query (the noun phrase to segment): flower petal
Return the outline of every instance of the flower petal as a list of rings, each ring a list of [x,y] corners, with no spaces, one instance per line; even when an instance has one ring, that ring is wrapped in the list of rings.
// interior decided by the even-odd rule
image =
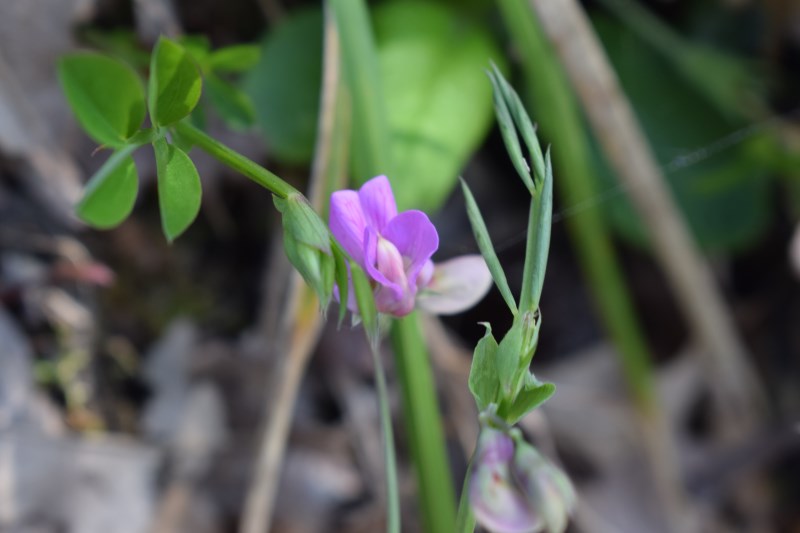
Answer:
[[[403,293],[403,289],[402,285],[393,280],[388,279],[378,268],[378,241],[380,238],[374,228],[367,226],[364,232],[364,236],[363,240],[365,244],[364,267],[370,277],[380,285],[391,290],[394,298],[398,300],[402,298]]]
[[[487,529],[499,533],[530,533],[541,530],[542,521],[530,507],[514,478],[510,469],[514,448],[512,439],[500,431],[485,427],[481,432],[469,487],[469,498],[477,522]]]
[[[364,215],[366,223],[372,226],[381,234],[391,219],[397,216],[397,208],[389,180],[386,176],[382,175],[374,178],[366,182],[360,189],[358,193],[359,198]]]
[[[421,288],[417,301],[419,307],[431,313],[438,314],[454,314],[468,309],[476,304],[486,295],[492,284],[491,274],[482,256],[477,254],[457,257],[435,265],[433,276],[427,286]]]
[[[363,266],[364,260],[364,232],[366,224],[358,193],[352,190],[341,190],[331,194],[329,222],[330,230],[338,242],[359,265]]]
[[[399,214],[388,223],[383,232],[383,237],[393,243],[404,258],[408,259],[410,263],[406,270],[409,286],[415,286],[417,277],[423,267],[437,249],[439,245],[438,233],[426,214],[417,210],[410,210]]]

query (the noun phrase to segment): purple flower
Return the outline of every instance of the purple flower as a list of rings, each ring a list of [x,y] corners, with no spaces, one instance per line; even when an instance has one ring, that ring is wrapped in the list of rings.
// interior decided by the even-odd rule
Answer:
[[[469,488],[469,498],[477,522],[487,529],[496,533],[531,533],[545,530],[549,533],[561,533],[566,529],[569,514],[575,504],[575,493],[569,480],[563,472],[522,439],[521,433],[514,429],[509,433],[486,425],[482,428],[473,464]]]
[[[460,311],[474,305],[485,293],[491,284],[491,277],[481,256],[462,256],[435,267],[431,259],[439,244],[438,233],[426,214],[415,209],[398,213],[391,186],[386,176],[378,176],[365,183],[359,191],[345,190],[334,192],[331,198],[329,225],[334,236],[355,262],[364,269],[373,282],[375,289],[375,300],[378,311],[396,316],[404,316],[412,311],[418,302],[421,307],[437,313],[451,313]],[[351,310],[356,310],[353,299],[347,303]]]

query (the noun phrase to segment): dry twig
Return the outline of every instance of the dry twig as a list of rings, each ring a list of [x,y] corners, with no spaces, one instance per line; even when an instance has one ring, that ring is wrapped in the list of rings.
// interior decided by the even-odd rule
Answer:
[[[716,398],[716,406],[723,420],[722,427],[743,428],[753,424],[763,403],[763,394],[748,360],[748,354],[734,326],[710,269],[699,252],[666,186],[665,181],[628,102],[580,5],[574,0],[529,0],[560,58],[609,161],[623,182],[651,237],[655,254],[663,268],[694,333],[703,345],[709,374],[717,379],[712,385]]]
[[[245,533],[262,533],[269,530],[272,519],[277,489],[292,415],[300,384],[321,330],[322,322],[317,299],[313,292],[293,270],[285,301],[281,299],[287,306],[282,309],[288,321],[282,331],[289,331],[287,342],[277,340],[278,346],[286,346],[285,356],[273,379],[275,393],[268,398],[266,405],[268,413],[262,435],[254,477],[248,492],[240,532]],[[334,159],[332,140],[339,88],[339,60],[338,37],[334,23],[326,11],[325,25],[323,81],[316,153],[310,184],[309,199],[318,210],[322,207],[325,190],[324,180]],[[266,308],[266,316],[276,316]],[[275,343],[277,339],[273,337],[264,340]]]

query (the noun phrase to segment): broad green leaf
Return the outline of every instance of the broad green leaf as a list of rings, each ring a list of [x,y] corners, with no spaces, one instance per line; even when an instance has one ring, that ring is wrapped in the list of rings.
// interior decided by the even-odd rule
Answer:
[[[198,103],[201,93],[202,82],[197,66],[189,53],[182,46],[162,36],[153,51],[150,71],[149,90],[149,109],[152,122],[157,126],[169,125],[189,115]]]
[[[523,358],[524,329],[522,323],[517,321],[508,331],[498,345],[497,354],[495,361],[497,372],[503,398],[507,399],[511,398],[515,391],[513,390],[515,382],[519,382],[516,378],[520,370],[520,363]]]
[[[217,72],[223,72],[238,73],[246,71],[254,67],[258,62],[261,51],[259,46],[255,45],[235,45],[222,48],[212,53],[209,58],[209,65],[212,71]]]
[[[486,82],[484,71],[491,59],[502,65],[503,56],[484,27],[464,18],[459,10],[437,3],[405,0],[384,3],[375,8],[373,20],[382,85],[391,137],[391,159],[393,166],[389,175],[400,209],[417,208],[436,211],[452,191],[466,162],[488,131],[492,122],[492,102],[491,85]],[[362,183],[373,176],[356,176]],[[355,159],[360,146],[353,146]]]
[[[479,411],[483,411],[492,403],[496,401],[499,384],[496,361],[498,345],[492,334],[489,323],[482,323],[486,328],[486,333],[478,342],[474,351],[470,372],[468,384],[477,404]]]
[[[506,277],[495,251],[490,237],[484,221],[476,202],[466,182],[462,180],[462,189],[465,197],[467,213],[469,218],[476,241],[490,271],[493,279],[507,305],[513,314],[517,315],[517,306],[508,284]]]
[[[133,70],[125,64],[111,58],[96,53],[75,53],[62,58],[58,66],[59,79],[67,99],[78,120],[89,135],[98,143],[117,148],[124,146],[127,139],[139,129],[145,117],[145,103],[143,86],[139,78]]]
[[[167,239],[171,242],[187,229],[196,217],[200,209],[202,192],[200,178],[194,165],[188,155],[179,148],[170,144],[165,139],[161,138],[153,143],[156,158],[158,179],[158,191],[163,230]]]
[[[206,93],[218,114],[233,128],[245,128],[250,126],[254,123],[255,115],[253,104],[246,94],[237,88],[213,74],[209,74],[205,79],[206,85]]]
[[[303,164],[311,160],[315,144],[321,80],[322,20],[321,11],[316,8],[298,12],[285,18],[277,27],[266,35],[262,43],[260,60],[246,77],[243,88],[254,104],[256,120],[269,146],[271,153],[288,163]]]
[[[79,217],[92,226],[102,229],[107,229],[115,227],[127,218],[133,210],[138,191],[138,179],[136,167],[130,154],[131,150],[121,150],[110,157],[106,162],[90,180],[87,185],[83,197],[76,207],[76,211]]]
[[[532,374],[528,373],[526,377],[526,382],[523,388],[519,393],[505,415],[506,422],[512,425],[519,421],[525,415],[539,406],[550,398],[554,393],[556,388],[554,384],[545,382],[539,382]]]
[[[706,95],[699,92],[674,71],[666,60],[633,34],[623,25],[607,18],[597,18],[595,25],[622,85],[634,108],[657,158],[664,166],[664,175],[698,243],[709,252],[727,252],[740,250],[755,242],[766,228],[772,216],[771,180],[767,168],[756,158],[752,157],[749,144],[760,142],[756,139],[731,146],[724,150],[705,150],[747,124],[723,116],[714,106],[709,106]],[[614,228],[623,236],[640,245],[646,244],[647,238],[643,225],[625,195],[619,194],[602,201]],[[598,161],[599,190],[609,191],[619,186],[608,167]],[[701,150],[700,157],[680,159],[696,150]]]

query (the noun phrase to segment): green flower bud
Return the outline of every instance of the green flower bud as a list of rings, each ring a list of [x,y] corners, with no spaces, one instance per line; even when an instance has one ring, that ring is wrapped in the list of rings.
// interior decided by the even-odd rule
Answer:
[[[315,291],[323,307],[327,306],[331,298],[334,282],[335,261],[331,253],[330,240],[328,229],[304,197],[300,193],[290,195],[285,199],[274,197],[275,205],[282,215],[284,246],[287,257],[304,279]]]

